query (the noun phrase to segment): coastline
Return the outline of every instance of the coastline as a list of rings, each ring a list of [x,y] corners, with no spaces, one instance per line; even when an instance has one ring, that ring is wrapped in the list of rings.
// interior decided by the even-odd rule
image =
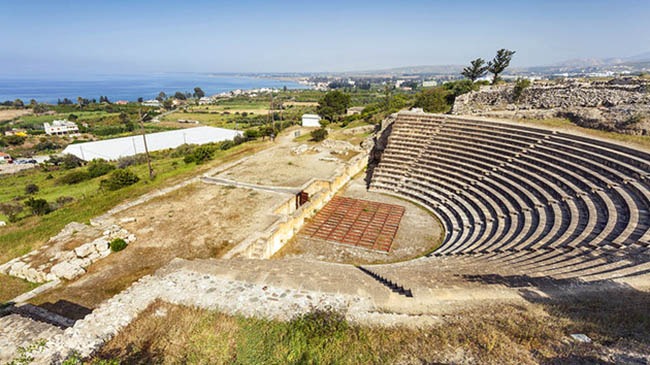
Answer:
[[[160,73],[156,74],[124,75],[90,75],[83,77],[24,77],[0,78],[0,101],[20,99],[27,103],[31,98],[41,103],[56,104],[57,100],[67,98],[75,101],[78,97],[97,99],[101,96],[106,96],[112,101],[123,100],[134,102],[139,98],[152,99],[162,91],[169,95],[173,95],[176,91],[187,92],[193,92],[194,87],[199,87],[208,95],[215,95],[240,90],[281,89],[285,86],[289,89],[306,89],[310,86],[299,83],[294,79],[280,79],[276,77],[271,78],[260,75],[195,73]]]

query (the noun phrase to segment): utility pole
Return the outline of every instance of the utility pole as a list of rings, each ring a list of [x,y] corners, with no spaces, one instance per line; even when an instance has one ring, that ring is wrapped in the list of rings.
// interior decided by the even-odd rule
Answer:
[[[141,128],[141,132],[143,139],[145,152],[146,154],[149,172],[149,176],[152,180],[154,176],[154,172],[152,167],[151,160],[149,153],[144,126],[144,120],[148,114],[142,115],[141,109],[139,109],[139,120]]]

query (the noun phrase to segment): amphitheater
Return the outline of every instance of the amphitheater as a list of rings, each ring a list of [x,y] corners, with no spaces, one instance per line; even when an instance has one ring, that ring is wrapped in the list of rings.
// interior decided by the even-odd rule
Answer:
[[[567,291],[596,290],[624,286],[646,291],[650,284],[650,154],[618,143],[518,123],[486,119],[402,111],[386,122],[376,134],[374,147],[367,157],[362,155],[368,194],[397,197],[399,201],[424,208],[438,219],[444,230],[442,241],[436,249],[398,262],[356,265],[300,258],[272,258],[285,241],[274,241],[270,247],[259,247],[260,239],[253,240],[250,247],[217,259],[191,261],[175,260],[154,275],[143,278],[67,329],[55,330],[43,361],[51,361],[72,350],[88,355],[127,324],[154,299],[253,315],[285,318],[311,307],[324,304],[346,311],[350,320],[388,324],[415,319],[422,323],[436,320],[436,315],[467,305],[480,305],[486,301],[520,300],[557,295]],[[316,212],[316,206],[311,206],[307,222]],[[338,192],[319,200],[323,205]],[[301,219],[293,233],[300,235]]]

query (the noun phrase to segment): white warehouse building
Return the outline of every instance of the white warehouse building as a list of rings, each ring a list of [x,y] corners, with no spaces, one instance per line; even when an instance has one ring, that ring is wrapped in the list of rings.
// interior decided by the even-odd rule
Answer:
[[[321,118],[319,115],[313,114],[304,114],[302,117],[302,126],[305,127],[321,127],[320,120],[321,122]]]
[[[147,146],[149,151],[155,151],[174,148],[184,144],[195,144],[200,145],[213,142],[219,142],[227,140],[232,140],[237,136],[241,136],[242,132],[233,130],[206,126],[147,134],[146,137]],[[133,136],[68,145],[63,151],[64,154],[71,154],[83,160],[88,161],[95,159],[116,160],[122,157],[132,156],[141,153],[145,152],[143,137],[140,135]]]

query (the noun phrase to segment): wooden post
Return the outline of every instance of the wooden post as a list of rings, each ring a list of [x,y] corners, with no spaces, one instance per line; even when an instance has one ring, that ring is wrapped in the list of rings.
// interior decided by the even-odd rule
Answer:
[[[146,135],[144,127],[144,119],[146,116],[146,114],[143,116],[140,108],[139,110],[139,120],[141,128],[141,132],[143,139],[145,152],[147,160],[150,180],[154,178],[154,172],[152,166],[147,144]]]

